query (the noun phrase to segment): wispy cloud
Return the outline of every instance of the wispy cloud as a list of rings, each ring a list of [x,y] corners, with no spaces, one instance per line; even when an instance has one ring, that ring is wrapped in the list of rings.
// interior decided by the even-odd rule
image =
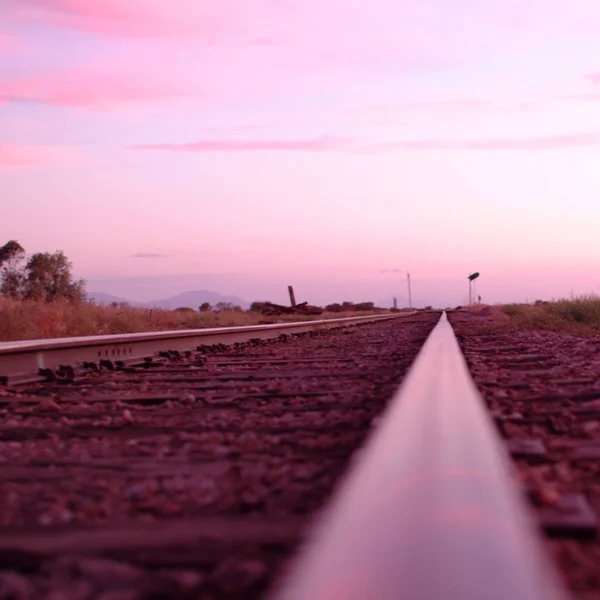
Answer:
[[[202,140],[194,142],[178,144],[163,144],[135,146],[131,149],[185,152],[245,152],[268,151],[296,151],[319,152],[352,150],[352,144],[351,140],[331,137],[321,137],[317,138],[296,139],[288,140],[280,139],[228,140]]]
[[[152,253],[141,252],[131,255],[132,258],[142,258],[146,259],[165,258],[169,257],[169,255],[164,254]]]
[[[473,117],[520,114],[533,111],[539,106],[539,102],[528,101],[514,102],[495,102],[490,100],[465,99],[461,100],[452,100],[404,102],[393,104],[384,104],[353,108],[348,111],[351,115],[369,116],[375,124],[386,124],[401,123],[410,118],[418,118],[429,117],[451,119],[466,117]]]
[[[415,111],[426,111],[424,112],[443,110],[447,110],[451,112],[466,110],[475,110],[488,107],[491,103],[485,100],[450,100],[446,101],[430,101],[408,102],[391,105],[375,105],[368,108],[374,112],[386,112],[390,110]]]
[[[518,102],[510,102],[502,103],[489,100],[473,99],[463,99],[461,100],[453,100],[404,102],[395,104],[386,104],[376,105],[354,109],[356,112],[371,112],[375,114],[386,114],[399,112],[426,113],[446,113],[450,114],[463,113],[496,112],[510,112],[508,113],[527,111],[536,107],[537,103],[528,101]]]
[[[250,140],[208,140],[179,144],[162,144],[134,146],[130,149],[139,150],[169,151],[180,152],[259,152],[264,151],[331,152],[340,151],[373,153],[400,150],[416,151],[453,150],[489,151],[494,150],[548,150],[594,146],[600,144],[600,131],[585,132],[524,138],[444,139],[394,141],[378,143],[361,142],[356,140],[328,137],[287,140],[258,139]]]
[[[159,77],[145,76],[139,73],[128,73],[115,70],[111,72],[90,69],[58,72],[42,76],[0,80],[0,102],[37,102],[49,105],[71,107],[84,107],[100,109],[110,108],[121,103],[174,97],[183,95],[182,89]]]
[[[596,91],[588,92],[576,94],[564,95],[558,97],[559,100],[571,100],[589,102],[593,102],[600,101],[600,92]],[[595,84],[600,84],[600,72],[595,72],[585,76],[585,79]]]
[[[74,29],[107,35],[150,36],[160,36],[179,33],[210,33],[217,24],[204,7],[206,3],[193,0],[177,0],[173,2],[153,2],[145,0],[76,0],[5,0],[6,4],[18,18],[62,28]]]
[[[71,147],[16,144],[0,144],[0,169],[11,169],[45,167],[53,167],[72,163],[81,159],[81,155],[78,149]]]
[[[105,0],[2,0],[3,9],[17,21],[114,37],[162,38],[169,37],[192,37],[209,45],[224,43],[247,46],[264,46],[273,44],[274,40],[267,35],[248,32],[248,24],[253,21],[256,14],[263,14],[274,7],[269,0],[255,0],[251,3],[241,2],[237,0]]]
[[[370,149],[375,151],[388,150],[512,150],[541,150],[564,149],[600,145],[600,131],[523,138],[499,138],[452,140],[417,140],[393,142],[373,145]]]
[[[345,64],[350,60],[349,50],[358,59],[355,66],[377,67],[377,62],[385,61],[388,67],[410,66],[445,62],[468,57],[475,51],[481,56],[491,52],[496,55],[499,42],[508,49],[532,47],[548,37],[558,26],[546,17],[553,12],[547,1],[530,0],[527,12],[502,3],[485,2],[473,4],[468,11],[457,11],[445,2],[423,2],[419,0],[377,0],[373,3],[344,0],[306,0],[302,2],[267,0],[101,0],[2,0],[3,10],[22,22],[112,36],[177,37],[188,36],[203,40],[210,45],[243,43],[261,45],[277,43],[298,48],[297,57],[306,60],[334,59]],[[594,10],[592,0],[574,0],[582,6],[563,13],[559,26],[572,27]],[[306,52],[306,30],[311,30],[311,52]]]
[[[595,102],[600,101],[600,93],[588,93],[568,95],[558,97],[559,100],[568,100],[588,102]]]

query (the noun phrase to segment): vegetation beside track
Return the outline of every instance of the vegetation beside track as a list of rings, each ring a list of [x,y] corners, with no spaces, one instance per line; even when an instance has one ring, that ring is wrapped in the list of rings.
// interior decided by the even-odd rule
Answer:
[[[200,328],[253,325],[269,323],[289,322],[333,318],[339,318],[388,312],[384,310],[335,312],[325,312],[319,316],[285,315],[277,317],[268,317],[257,312],[238,310],[196,311],[190,309],[168,310],[138,308],[123,306],[103,306],[87,303],[74,303],[63,299],[50,302],[23,300],[0,297],[0,341],[7,341],[48,338],[97,335]]]
[[[531,304],[506,304],[498,307],[502,314],[510,317],[505,322],[505,326],[514,328],[537,329],[560,331],[577,334],[600,334],[600,296],[593,294],[585,294],[551,301],[544,301],[538,300]]]

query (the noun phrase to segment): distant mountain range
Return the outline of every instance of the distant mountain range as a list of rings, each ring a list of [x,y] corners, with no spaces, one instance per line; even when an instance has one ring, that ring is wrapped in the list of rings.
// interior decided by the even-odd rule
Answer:
[[[197,310],[202,303],[207,302],[213,306],[219,302],[231,303],[244,309],[248,309],[251,304],[235,296],[226,296],[218,293],[205,290],[192,291],[184,292],[180,294],[159,300],[147,302],[135,302],[109,294],[102,292],[88,292],[87,297],[95,303],[101,305],[107,305],[113,302],[122,303],[124,302],[134,307],[157,308],[171,310],[181,307],[189,307]]]

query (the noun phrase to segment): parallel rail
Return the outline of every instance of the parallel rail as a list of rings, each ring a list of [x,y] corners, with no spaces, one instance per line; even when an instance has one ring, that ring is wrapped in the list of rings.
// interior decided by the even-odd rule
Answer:
[[[265,340],[285,335],[360,324],[407,316],[415,312],[385,314],[262,325],[153,332],[20,341],[0,343],[0,384],[36,380],[40,372],[54,371],[66,365],[73,367],[85,363],[99,363],[107,360],[112,363],[138,361],[164,350],[186,352],[202,345],[224,344],[229,345],[256,339]]]
[[[511,462],[469,372],[445,312],[422,348],[404,382],[390,404],[379,425],[316,526],[294,570],[273,595],[272,600],[391,599],[424,600],[554,600],[567,597],[542,546],[542,538],[529,514],[524,495],[513,480]]]

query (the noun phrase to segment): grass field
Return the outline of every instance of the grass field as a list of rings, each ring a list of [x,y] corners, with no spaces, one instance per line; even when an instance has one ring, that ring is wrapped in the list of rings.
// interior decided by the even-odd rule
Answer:
[[[573,333],[596,334],[600,333],[600,297],[593,293],[549,302],[538,301],[533,304],[509,304],[500,306],[501,311],[510,318],[507,324],[514,327],[551,330],[556,331],[564,331]]]
[[[251,325],[264,323],[287,322],[366,315],[383,311],[360,312],[324,313],[318,316],[308,316],[288,315],[280,317],[268,317],[259,313],[236,310],[213,312],[179,311],[125,307],[117,308],[85,304],[73,304],[63,301],[48,303],[14,300],[0,297],[0,341],[4,341],[111,334],[217,327]]]

